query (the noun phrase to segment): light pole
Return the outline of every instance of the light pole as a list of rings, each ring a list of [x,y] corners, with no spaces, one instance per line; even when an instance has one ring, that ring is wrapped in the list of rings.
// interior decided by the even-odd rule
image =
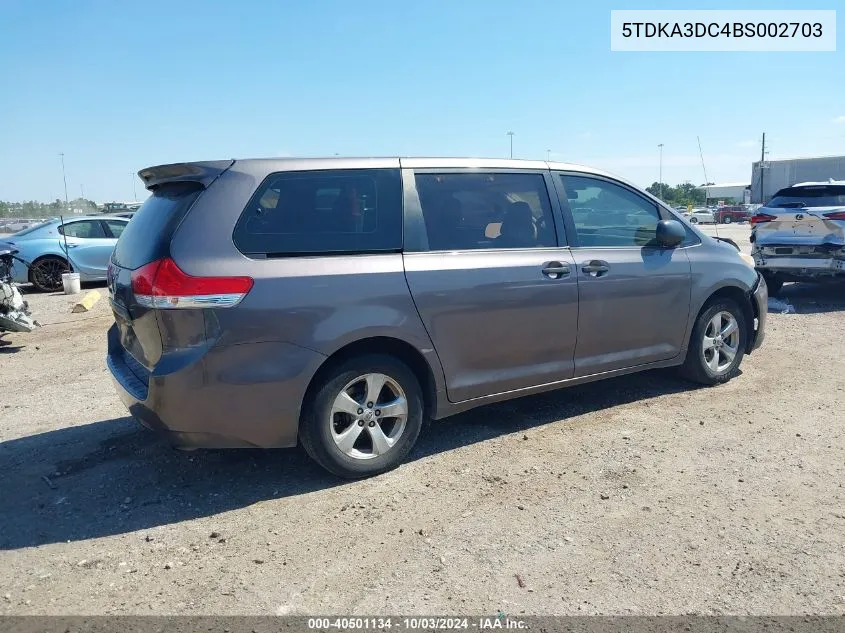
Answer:
[[[659,189],[660,195],[661,201],[664,196],[662,178],[662,156],[664,143],[658,144],[659,152]]]
[[[135,180],[135,173],[131,171],[129,173],[132,181],[133,193],[133,200],[137,202],[136,185]]]
[[[83,184],[80,184],[80,187],[81,199],[85,200],[84,199],[84,188]]]
[[[508,130],[507,134],[510,138],[510,157],[512,160],[513,156],[513,140],[514,132]]]
[[[551,150],[549,149],[547,149],[547,161],[550,161],[550,156]]]
[[[66,208],[68,204],[68,198],[66,178],[65,172],[64,157],[64,153],[59,153],[61,160],[63,178],[64,186],[64,191]]]

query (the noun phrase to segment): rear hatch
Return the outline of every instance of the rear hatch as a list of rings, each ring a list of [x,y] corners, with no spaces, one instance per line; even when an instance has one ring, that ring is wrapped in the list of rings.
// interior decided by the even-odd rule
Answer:
[[[789,247],[822,247],[821,251],[837,250],[845,246],[845,184],[821,184],[789,187],[778,192],[773,199],[758,211],[751,219],[753,225],[752,240],[758,249],[780,247],[783,252],[771,253],[783,255],[797,254],[801,251],[811,251],[815,249],[796,249],[792,252]]]
[[[121,369],[129,371],[146,386],[150,372],[160,360],[164,351],[162,327],[168,325],[153,299],[152,285],[158,272],[176,274],[180,272],[170,259],[170,244],[177,227],[205,188],[231,165],[233,161],[162,166],[144,170],[139,174],[151,191],[151,195],[139,209],[120,236],[110,260],[107,278],[111,307],[114,314],[117,340],[110,344],[109,356],[112,361],[122,361]],[[184,337],[195,342],[204,338],[204,324],[201,310],[185,310],[182,322]],[[168,262],[166,272],[162,262]]]

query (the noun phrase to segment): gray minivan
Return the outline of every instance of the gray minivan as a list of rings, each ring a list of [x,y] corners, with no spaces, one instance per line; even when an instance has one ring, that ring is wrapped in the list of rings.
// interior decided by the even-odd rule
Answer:
[[[441,418],[484,404],[637,371],[677,365],[688,379],[713,386],[737,376],[741,359],[762,343],[766,314],[767,286],[733,246],[702,234],[650,194],[604,172],[574,165],[536,161],[476,159],[339,158],[234,160],[163,165],[139,172],[151,194],[120,237],[111,259],[108,281],[115,322],[108,332],[108,365],[124,404],[144,426],[163,432],[179,447],[290,447],[299,441],[317,462],[340,477],[362,477],[394,468],[409,454],[426,420]]]

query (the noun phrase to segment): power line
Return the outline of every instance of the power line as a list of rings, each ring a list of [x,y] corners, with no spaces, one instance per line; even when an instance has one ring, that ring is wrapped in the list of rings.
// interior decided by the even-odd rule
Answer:
[[[664,198],[664,194],[662,176],[662,158],[664,143],[658,144],[659,152],[659,188],[660,194],[659,196],[661,200]]]
[[[760,174],[760,200],[761,204],[765,204],[764,178],[765,168],[765,158],[766,150],[765,148],[766,144],[765,131],[762,135],[761,151]]]
[[[59,153],[61,160],[62,171],[64,186],[64,193],[66,206],[67,208],[68,200],[67,185],[65,171],[64,157],[64,153]]]

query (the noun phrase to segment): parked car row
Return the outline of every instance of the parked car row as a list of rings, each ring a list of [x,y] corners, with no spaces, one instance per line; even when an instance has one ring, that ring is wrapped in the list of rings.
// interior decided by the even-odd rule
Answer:
[[[714,221],[721,224],[730,224],[736,222],[743,222],[748,221],[753,214],[743,205],[725,205],[716,208],[713,212]]]
[[[706,209],[699,208],[695,208],[690,211],[686,211],[682,213],[683,217],[688,220],[692,224],[697,224],[714,223],[715,220],[713,212]]]
[[[703,223],[710,223],[729,224],[737,222],[744,222],[750,219],[753,213],[749,208],[744,205],[725,205],[720,207],[706,208],[695,208],[689,211],[681,211],[682,215],[692,224]]]

